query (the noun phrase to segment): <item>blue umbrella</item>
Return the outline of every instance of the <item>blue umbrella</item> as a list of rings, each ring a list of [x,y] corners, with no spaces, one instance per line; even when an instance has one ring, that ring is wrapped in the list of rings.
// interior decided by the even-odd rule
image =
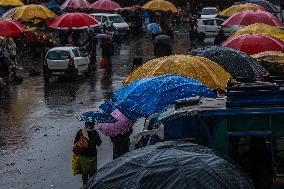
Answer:
[[[159,24],[155,23],[151,23],[147,25],[146,31],[151,34],[158,34],[162,32],[162,30]]]
[[[60,6],[61,5],[59,5],[55,2],[50,2],[48,3],[43,3],[43,5],[52,10],[61,11]]]
[[[79,121],[89,122],[104,123],[113,123],[117,121],[113,116],[107,113],[95,111],[89,111],[84,113],[80,116],[78,118]]]
[[[136,120],[142,117],[147,117],[155,113],[158,113],[164,110],[168,105],[173,104],[176,100],[196,96],[215,97],[215,94],[206,86],[200,82],[196,80],[183,76],[173,74],[169,74],[156,77],[150,77],[135,81],[128,85],[116,91],[111,99],[108,100],[99,107],[106,113],[111,113],[115,108],[119,109],[128,119],[132,120]]]

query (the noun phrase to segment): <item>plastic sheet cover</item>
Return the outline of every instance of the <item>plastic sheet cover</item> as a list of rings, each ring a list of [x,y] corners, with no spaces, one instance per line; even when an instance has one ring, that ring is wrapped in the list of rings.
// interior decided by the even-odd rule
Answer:
[[[180,142],[168,141],[148,146],[128,153],[113,161],[101,168],[94,177],[91,178],[83,188],[86,189],[143,189],[155,189],[159,188],[168,189],[176,188],[181,189],[197,189],[201,188],[205,189],[250,189],[254,188],[251,179],[244,173],[238,170],[236,166],[222,158],[217,156],[213,151],[205,147],[187,142]]]
[[[155,77],[151,77],[135,81],[128,85],[116,91],[111,99],[108,100],[99,107],[105,112],[109,113],[113,112],[116,107],[123,114],[130,120],[136,120],[142,117],[147,117],[155,113],[158,113],[164,110],[168,105],[173,104],[175,100],[197,96],[211,97],[215,97],[215,95],[210,89],[200,82],[190,78],[178,75],[172,74]]]

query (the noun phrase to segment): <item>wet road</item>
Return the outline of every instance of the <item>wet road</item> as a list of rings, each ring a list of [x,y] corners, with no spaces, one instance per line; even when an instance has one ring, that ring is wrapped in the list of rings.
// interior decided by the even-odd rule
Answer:
[[[121,83],[131,71],[131,63],[134,56],[144,57],[144,61],[153,58],[153,48],[150,41],[140,37],[123,42],[117,53],[113,60],[113,70],[111,75],[106,73],[102,70],[97,69],[89,78],[84,78],[77,81],[68,81],[55,78],[51,80],[49,84],[44,84],[43,77],[33,77],[25,76],[23,83],[15,85],[11,85],[4,91],[0,100],[0,176],[0,188],[36,188],[78,188],[82,185],[80,176],[73,177],[71,171],[71,161],[73,140],[77,131],[84,124],[76,120],[78,116],[85,111],[94,110],[98,110],[98,106],[106,99],[110,97],[115,90],[121,87]],[[112,160],[112,146],[109,139],[101,135],[103,143],[98,149],[98,168]],[[185,32],[182,30],[176,33],[177,39],[174,44],[174,53],[183,53],[189,48],[190,43]],[[41,63],[35,60],[22,66],[27,69],[33,64],[38,65]]]

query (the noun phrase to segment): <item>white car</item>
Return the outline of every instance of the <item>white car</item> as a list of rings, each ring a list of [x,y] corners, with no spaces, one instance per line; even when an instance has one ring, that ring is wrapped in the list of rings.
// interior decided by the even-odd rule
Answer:
[[[216,36],[221,28],[222,27],[221,25],[224,21],[223,19],[217,18],[213,18],[209,19],[200,19],[198,22],[197,31],[199,36],[203,36],[203,39]],[[231,34],[239,29],[241,29],[240,28],[236,26],[231,26],[233,27],[223,27],[224,32],[225,36],[230,36]]]
[[[108,24],[113,24],[113,26],[119,30],[121,35],[124,36],[128,35],[129,31],[129,26],[125,21],[119,14],[101,13],[91,13],[93,14],[89,14],[96,19],[100,22],[101,22],[101,26],[105,25],[106,26],[110,25]]]
[[[85,55],[80,51],[78,47],[56,47],[51,49],[47,52],[47,53],[44,60],[43,67],[43,73],[45,81],[48,81],[51,76],[67,76],[73,78],[87,74],[89,70],[89,65],[90,61],[87,55]]]
[[[218,9],[215,7],[206,7],[202,9],[201,15],[201,19],[211,18],[215,18],[218,14]]]

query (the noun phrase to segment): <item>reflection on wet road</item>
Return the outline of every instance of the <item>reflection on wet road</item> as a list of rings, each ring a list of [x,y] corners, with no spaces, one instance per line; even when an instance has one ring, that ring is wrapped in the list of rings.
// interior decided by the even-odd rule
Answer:
[[[114,91],[121,87],[122,82],[131,71],[131,63],[134,56],[143,57],[144,61],[153,58],[153,48],[150,41],[142,38],[137,38],[123,43],[119,48],[115,57],[113,57],[113,70],[111,75],[102,70],[97,69],[89,78],[84,78],[77,81],[69,81],[58,78],[51,79],[50,83],[45,85],[42,77],[26,77],[22,83],[17,85],[10,85],[2,94],[0,101],[0,170],[1,177],[0,182],[1,188],[76,188],[81,186],[80,178],[71,176],[71,166],[72,144],[76,132],[82,125],[75,117],[86,111],[97,109],[103,100],[111,97]],[[98,163],[100,167],[111,160],[112,154],[112,147],[108,138],[103,136],[103,144],[98,149]],[[189,47],[189,39],[181,37],[174,42],[174,53],[184,53]]]

